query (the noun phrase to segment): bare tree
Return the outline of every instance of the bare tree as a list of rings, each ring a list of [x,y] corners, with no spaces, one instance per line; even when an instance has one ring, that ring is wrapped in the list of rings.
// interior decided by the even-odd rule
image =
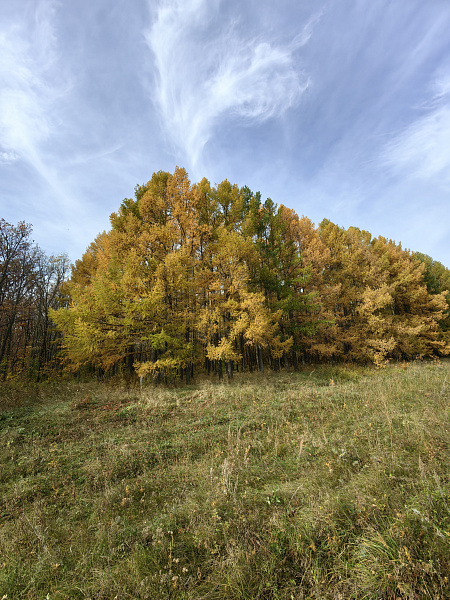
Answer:
[[[69,265],[67,256],[49,257],[31,240],[31,225],[21,222],[16,226],[7,223],[4,219],[0,219],[0,371],[4,379],[10,373],[32,369],[39,376],[42,367],[55,359],[55,341],[58,337],[53,324],[48,317],[48,308],[56,308],[62,287]]]

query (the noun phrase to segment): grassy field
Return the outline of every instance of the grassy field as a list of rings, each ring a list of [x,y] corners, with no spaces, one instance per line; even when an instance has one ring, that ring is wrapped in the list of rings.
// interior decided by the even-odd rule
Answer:
[[[381,371],[318,367],[304,372],[237,376],[231,384],[206,381],[188,387],[129,389],[104,384],[64,382],[27,388],[4,385],[0,394],[1,459],[0,552],[0,599],[181,599],[286,600],[309,599],[450,599],[450,429],[449,424],[450,362],[391,366]]]

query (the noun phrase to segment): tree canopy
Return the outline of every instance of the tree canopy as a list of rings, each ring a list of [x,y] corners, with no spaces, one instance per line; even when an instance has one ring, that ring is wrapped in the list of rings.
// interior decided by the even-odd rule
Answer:
[[[285,207],[226,181],[213,187],[206,179],[192,185],[185,170],[178,167],[173,174],[157,171],[146,184],[135,187],[135,197],[125,199],[110,219],[112,229],[99,235],[75,264],[66,287],[70,300],[67,305],[49,312],[62,332],[69,362],[75,370],[87,362],[105,371],[123,369],[164,381],[180,375],[188,381],[198,369],[231,377],[234,369],[295,368],[302,362],[331,360],[383,364],[389,360],[449,354],[449,270],[428,257],[403,249],[401,245],[350,226],[347,230],[325,219],[317,228],[309,219]]]

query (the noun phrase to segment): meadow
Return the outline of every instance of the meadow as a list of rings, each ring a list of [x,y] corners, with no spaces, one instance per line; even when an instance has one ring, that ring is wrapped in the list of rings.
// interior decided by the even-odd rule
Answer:
[[[178,387],[126,387],[119,383],[64,381],[36,385],[5,382],[0,390],[0,599],[5,600],[109,600],[148,599],[275,600],[328,599],[444,600],[450,597],[450,429],[449,425],[450,361],[393,364],[382,370],[317,366],[297,372],[235,375],[231,383],[206,380]]]

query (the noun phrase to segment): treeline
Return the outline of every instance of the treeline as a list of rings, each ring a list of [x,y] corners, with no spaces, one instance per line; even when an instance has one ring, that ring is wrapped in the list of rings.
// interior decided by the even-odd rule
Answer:
[[[293,210],[261,199],[260,194],[224,181],[213,188],[206,179],[192,186],[184,169],[177,168],[173,174],[158,171],[147,184],[136,187],[134,199],[125,199],[116,213],[111,214],[111,231],[100,234],[74,266],[66,288],[71,304],[49,312],[63,334],[69,364],[74,370],[93,365],[102,373],[127,372],[166,381],[180,376],[189,381],[195,371],[201,370],[231,377],[234,370],[295,369],[303,362],[332,361],[352,361],[382,365],[389,360],[449,354],[450,316],[446,293],[450,288],[450,271],[429,257],[404,250],[400,244],[352,227],[346,230],[325,219],[317,228],[307,217],[299,218]]]
[[[61,336],[49,316],[49,310],[59,308],[64,300],[62,287],[69,270],[68,256],[47,256],[31,239],[32,226],[21,221],[17,226],[7,223],[4,219],[0,219],[0,378],[4,380],[8,377],[21,376],[38,380],[43,376],[61,368],[60,351]]]

